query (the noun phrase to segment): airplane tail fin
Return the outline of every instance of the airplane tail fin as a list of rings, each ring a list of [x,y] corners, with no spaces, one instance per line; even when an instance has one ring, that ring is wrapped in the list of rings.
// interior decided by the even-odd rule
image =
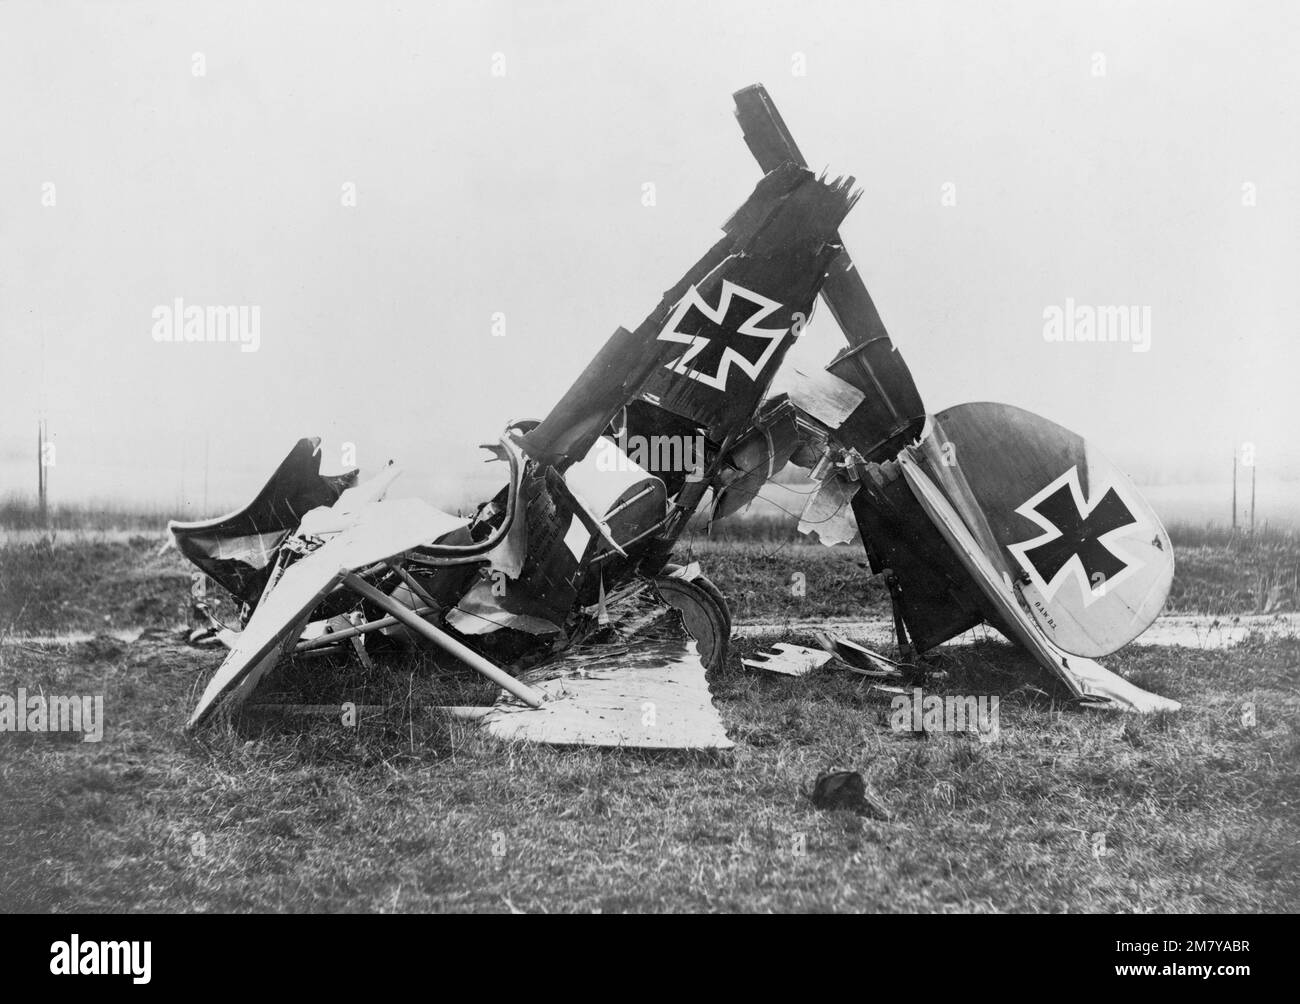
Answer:
[[[914,451],[933,481],[941,487],[1000,576],[1011,583],[1024,611],[1053,644],[1073,655],[1090,658],[1109,654],[1139,636],[1160,613],[1172,585],[1174,559],[1169,538],[1157,515],[1128,478],[1081,436],[1028,411],[1004,404],[974,403],[955,406],[933,417],[931,431]]]
[[[1178,703],[1144,692],[1093,661],[1136,639],[1160,613],[1172,583],[1174,561],[1169,538],[1155,513],[1126,476],[1080,436],[1032,413],[1004,404],[978,403],[957,406],[930,418],[919,443],[904,448],[895,462],[860,465],[856,482],[827,481],[830,503],[848,497],[875,572],[889,570],[896,615],[920,651],[929,650],[984,620],[1019,642],[1088,704],[1139,711],[1176,710]]]
[[[960,510],[968,498],[959,506],[931,476],[935,470],[918,450],[907,449],[899,462],[908,484],[923,509],[951,546],[954,554],[979,587],[996,616],[998,628],[1027,649],[1045,667],[1055,673],[1083,705],[1102,709],[1146,713],[1179,711],[1181,703],[1144,690],[1089,658],[1070,653],[1054,640],[1045,623],[1042,610],[1035,610],[1018,582],[1001,569],[996,551],[990,551],[981,539],[981,527],[972,527]],[[1105,625],[1107,618],[1094,618],[1093,625]]]

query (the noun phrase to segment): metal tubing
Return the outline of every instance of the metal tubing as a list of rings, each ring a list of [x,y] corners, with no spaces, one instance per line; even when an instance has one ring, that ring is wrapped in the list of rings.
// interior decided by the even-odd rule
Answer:
[[[295,650],[299,652],[309,651],[329,646],[337,642],[369,632],[397,625],[398,621],[390,615],[377,620],[326,633],[316,638],[298,642]],[[414,612],[419,616],[433,611],[433,607],[421,607]]]
[[[340,574],[343,584],[372,602],[433,644],[448,652],[532,708],[541,708],[542,695],[505,672],[480,655],[420,617],[396,600],[367,583],[348,569],[342,568]]]

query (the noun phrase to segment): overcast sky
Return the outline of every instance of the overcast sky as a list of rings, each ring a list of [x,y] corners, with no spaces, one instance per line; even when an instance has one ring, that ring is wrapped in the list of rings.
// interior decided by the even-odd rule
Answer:
[[[842,232],[931,411],[972,399],[1014,402],[1081,432],[1143,480],[1221,475],[1238,443],[1254,442],[1262,477],[1300,476],[1296,276],[1300,276],[1300,4],[1278,3],[749,3],[336,4],[8,3],[0,7],[0,495],[33,489],[36,418],[43,413],[57,448],[52,499],[103,497],[201,508],[206,452],[211,509],[246,500],[300,435],[325,437],[327,470],[340,468],[342,443],[352,442],[365,472],[394,457],[408,469],[404,488],[446,502],[476,495],[485,473],[474,445],[495,439],[506,420],[542,416],[617,324],[633,327],[710,244],[759,177],[732,116],[732,91],[765,82],[813,167],[854,174],[865,192]],[[180,297],[188,304],[259,306],[260,347],[155,342],[154,310]],[[1044,312],[1067,302],[1150,308],[1150,347],[1046,342]],[[825,310],[791,355],[799,364],[824,365],[842,343]]]

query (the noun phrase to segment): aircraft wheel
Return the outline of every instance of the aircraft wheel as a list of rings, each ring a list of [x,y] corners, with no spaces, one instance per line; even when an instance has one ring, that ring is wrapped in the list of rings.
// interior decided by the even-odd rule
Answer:
[[[717,587],[702,577],[692,581],[668,577],[659,577],[654,580],[660,595],[668,604],[681,613],[685,627],[697,643],[701,660],[708,670],[719,669],[725,662],[729,644],[730,620],[725,601]]]
[[[729,603],[725,595],[718,586],[705,576],[701,575],[691,581],[703,588],[711,594],[722,611],[726,624],[728,639],[730,636],[732,625],[732,618]],[[664,566],[660,573],[661,576],[666,576],[679,570],[684,566],[671,563]]]

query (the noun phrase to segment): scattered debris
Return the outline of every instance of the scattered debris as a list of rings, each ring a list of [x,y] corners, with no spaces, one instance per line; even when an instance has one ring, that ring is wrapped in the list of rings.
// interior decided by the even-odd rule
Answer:
[[[833,657],[831,653],[799,645],[781,642],[775,645],[772,651],[758,653],[755,658],[742,660],[742,664],[746,667],[791,676],[800,677],[828,663]]]
[[[817,777],[809,797],[815,807],[826,810],[846,810],[884,821],[891,821],[892,814],[881,798],[871,790],[859,772],[850,770],[834,770],[821,773]]]
[[[906,671],[915,668],[910,664],[905,664],[891,660],[851,640],[821,632],[815,632],[815,636],[824,649],[845,664],[850,671],[866,676],[885,678],[901,678]]]

